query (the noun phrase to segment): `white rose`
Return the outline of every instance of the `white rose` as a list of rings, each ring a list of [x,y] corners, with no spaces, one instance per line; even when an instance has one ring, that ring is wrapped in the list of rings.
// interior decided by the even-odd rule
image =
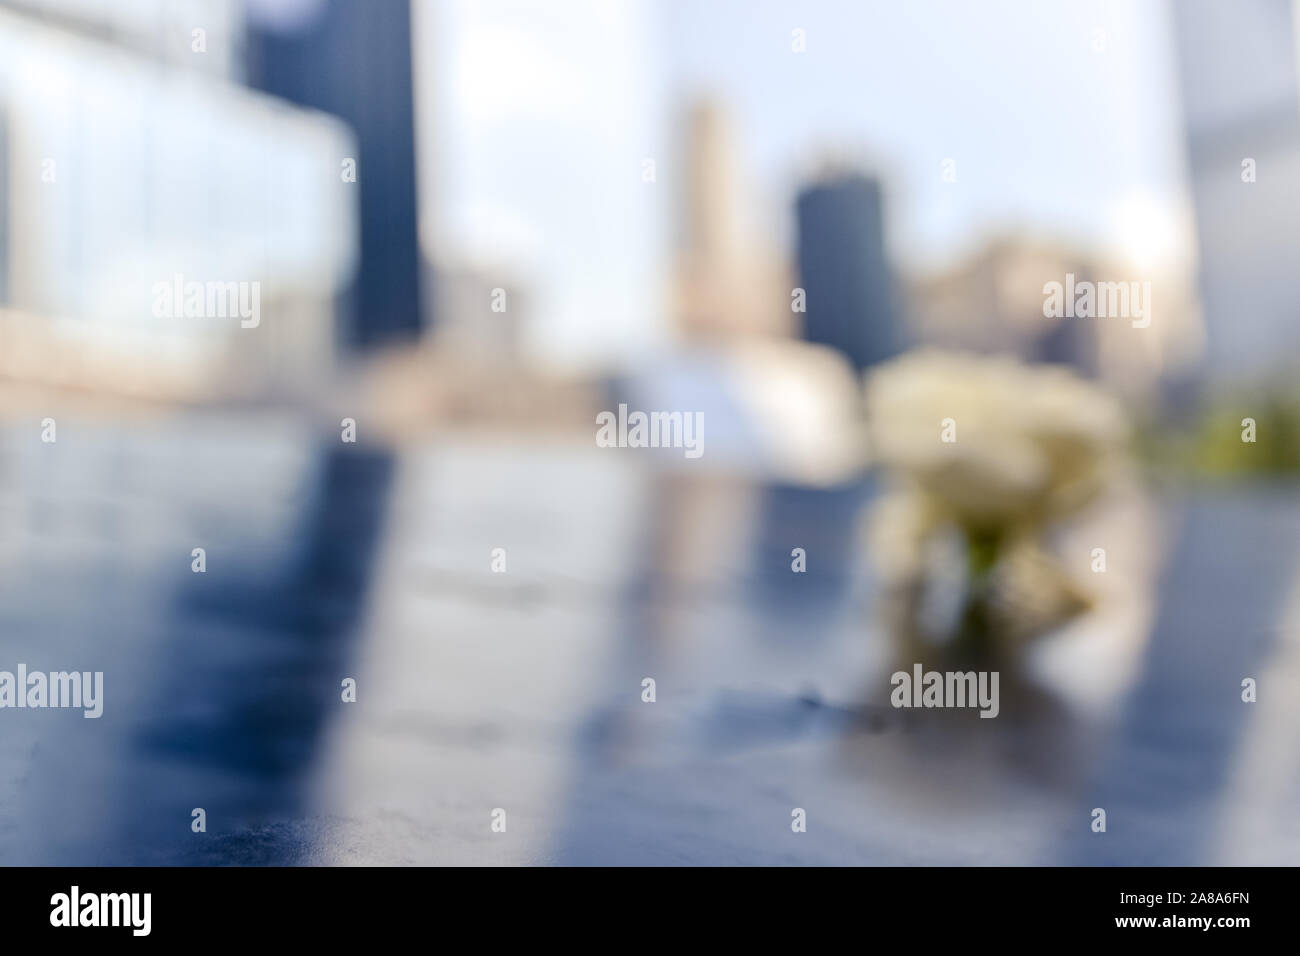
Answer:
[[[866,397],[875,461],[907,478],[924,496],[928,508],[970,530],[1006,531],[1021,526],[1035,526],[1075,511],[1090,502],[1104,485],[1128,432],[1124,417],[1113,397],[1064,368],[1028,366],[1012,358],[924,350],[908,354],[878,368],[868,379]],[[955,422],[955,442],[941,442],[941,423],[947,418]]]

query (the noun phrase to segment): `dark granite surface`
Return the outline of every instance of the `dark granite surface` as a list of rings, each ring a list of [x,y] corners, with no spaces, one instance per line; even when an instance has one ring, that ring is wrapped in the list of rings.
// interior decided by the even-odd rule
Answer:
[[[61,426],[57,446],[8,429],[0,445],[0,668],[103,670],[105,716],[92,721],[73,711],[0,710],[0,863],[898,863],[1300,863],[1300,716],[1291,700],[1300,698],[1300,492],[1278,486],[1203,488],[1157,499],[1166,540],[1147,625],[1131,635],[1132,672],[1076,674],[991,720],[888,709],[870,569],[857,529],[874,484],[822,492],[732,479],[689,483],[577,443],[460,438],[395,452],[338,444],[289,422],[206,419],[137,427]],[[1080,708],[1067,691],[1090,676],[1097,706]],[[1259,703],[1240,702],[1241,677],[1259,679]],[[790,574],[789,551],[807,548],[808,574]],[[190,573],[191,547],[207,548],[207,573]],[[358,703],[340,701],[340,680],[358,678]],[[1089,831],[1091,808],[1107,808],[1107,833]],[[507,573],[488,570],[494,547],[507,549]],[[207,833],[190,832],[192,808],[206,809]],[[807,833],[790,831],[792,809],[807,811]],[[493,809],[507,810],[507,832],[491,832]],[[655,678],[657,701],[641,701],[643,678]]]

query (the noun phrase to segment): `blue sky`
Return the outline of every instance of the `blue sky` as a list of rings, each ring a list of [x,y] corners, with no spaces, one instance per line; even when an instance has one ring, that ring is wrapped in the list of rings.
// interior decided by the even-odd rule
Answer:
[[[1019,228],[1157,260],[1185,257],[1184,172],[1169,14],[1163,0],[1100,3],[1093,0],[911,0],[907,2],[735,0],[564,0],[448,0],[418,22],[425,64],[423,109],[430,118],[424,196],[427,243],[515,273],[529,287],[528,337],[537,356],[571,366],[627,361],[665,341],[665,304],[680,186],[676,121],[685,103],[707,93],[729,109],[737,137],[754,227],[788,248],[793,191],[830,149],[880,172],[887,187],[889,242],[897,263],[910,269],[939,267],[1000,228]],[[642,158],[656,158],[658,177],[651,187],[641,182]],[[791,52],[792,30],[805,30],[807,52]],[[941,181],[945,158],[956,160],[957,182]]]

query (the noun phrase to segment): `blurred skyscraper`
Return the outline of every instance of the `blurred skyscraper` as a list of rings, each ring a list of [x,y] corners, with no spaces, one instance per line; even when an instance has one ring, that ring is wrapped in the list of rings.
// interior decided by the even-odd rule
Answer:
[[[1207,0],[1183,0],[1172,5],[1179,59],[1191,187],[1195,204],[1200,262],[1200,284],[1205,314],[1207,373],[1216,378],[1251,376],[1269,369],[1277,360],[1293,357],[1300,342],[1300,279],[1295,266],[1296,249],[1300,247],[1300,106],[1297,89],[1295,15],[1292,0],[1244,0],[1230,5]]]
[[[738,158],[727,116],[718,104],[699,102],[691,108],[686,119],[686,188],[683,244],[688,256],[703,261],[722,263],[738,257],[743,243],[743,233],[739,219]]]
[[[360,197],[360,261],[353,286],[345,293],[340,331],[343,344],[360,347],[418,337],[421,325],[420,284],[421,265],[418,238],[415,141],[410,8],[407,0],[361,3],[332,0],[308,5],[308,13],[293,20],[274,16],[279,6],[265,0],[252,6],[247,44],[248,84],[291,101],[338,116],[352,127],[358,142],[355,185]],[[345,155],[332,159],[342,185],[342,165]]]
[[[676,313],[679,329],[688,340],[714,340],[754,334],[791,334],[789,271],[762,238],[764,231],[745,217],[749,204],[737,151],[726,112],[717,104],[701,100],[690,107],[685,118],[684,183],[680,231]]]
[[[855,173],[834,173],[800,192],[797,200],[799,284],[807,296],[803,337],[810,342],[826,345],[843,353],[858,370],[892,357],[904,347],[894,302],[891,273],[884,246],[882,195],[878,181]]]
[[[0,312],[0,374],[156,396],[238,390],[246,380],[315,381],[333,359],[334,301],[355,256],[354,195],[341,187],[337,166],[321,159],[356,152],[348,130],[339,120],[244,89],[235,68],[244,17],[239,4],[129,0],[105,6],[76,0],[0,2]],[[221,319],[154,315],[153,288],[178,277],[198,281],[258,283],[262,319],[256,329]]]

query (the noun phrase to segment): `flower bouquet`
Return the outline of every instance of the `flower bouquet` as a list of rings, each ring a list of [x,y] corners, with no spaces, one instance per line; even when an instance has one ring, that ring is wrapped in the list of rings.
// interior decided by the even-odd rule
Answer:
[[[872,552],[884,584],[888,624],[910,660],[971,664],[1010,663],[1027,642],[1063,624],[1091,606],[1090,596],[1073,581],[1047,546],[1050,531],[1094,501],[1107,486],[1121,457],[1128,427],[1119,406],[1107,392],[1061,367],[1029,366],[1011,358],[924,350],[910,353],[876,369],[867,380],[866,397],[873,460],[890,475],[895,487],[876,504],[872,525]]]

